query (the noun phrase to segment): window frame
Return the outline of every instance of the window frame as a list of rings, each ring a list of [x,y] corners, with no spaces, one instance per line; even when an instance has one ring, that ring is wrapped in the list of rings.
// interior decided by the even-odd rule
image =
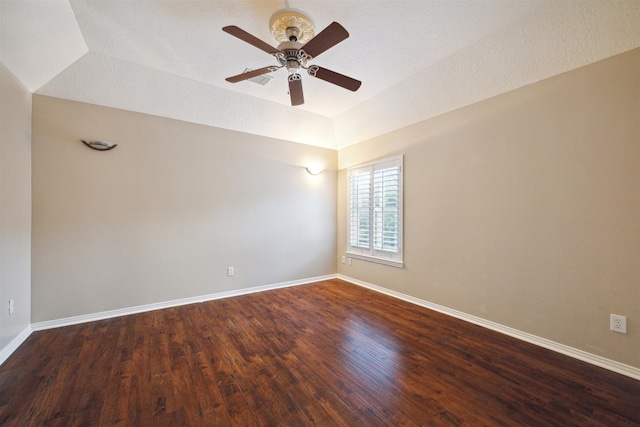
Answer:
[[[354,166],[347,169],[347,247],[346,254],[350,257],[400,268],[404,267],[403,256],[403,183],[404,179],[403,154]],[[375,176],[375,171],[379,171],[389,169],[389,167],[397,167],[397,231],[394,236],[396,240],[397,252],[374,248],[374,241],[376,240],[374,218],[376,187],[379,191],[384,184],[376,186],[374,182]],[[368,179],[370,186],[368,190],[369,212],[367,219],[369,223],[367,236],[368,249],[353,243],[354,238],[353,227],[356,227],[362,223],[351,224],[354,217],[358,218],[362,208],[352,209],[352,176],[366,174],[370,175]],[[378,239],[382,239],[384,235],[384,228],[379,229]],[[356,232],[356,237],[360,237],[360,233]],[[365,187],[364,193],[368,192]],[[383,212],[385,206],[382,206]]]

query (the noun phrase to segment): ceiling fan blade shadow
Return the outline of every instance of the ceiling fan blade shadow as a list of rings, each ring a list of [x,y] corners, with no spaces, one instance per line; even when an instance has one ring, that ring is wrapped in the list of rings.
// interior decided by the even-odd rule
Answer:
[[[227,26],[222,28],[222,30],[264,51],[270,54],[276,54],[280,51],[270,45],[238,27],[233,25],[231,26]]]
[[[301,78],[300,74],[295,73],[289,76],[289,90],[291,101],[291,105],[295,106],[304,104],[304,98]]]
[[[345,28],[337,22],[334,22],[328,26],[314,37],[301,48],[308,55],[314,58],[349,37],[349,34]]]
[[[264,67],[259,69],[250,71],[233,76],[226,78],[225,80],[231,83],[236,83],[242,81],[261,75],[276,71],[278,69],[282,67],[271,66],[267,66],[269,67]]]
[[[355,92],[358,90],[362,83],[361,81],[352,78],[328,69],[313,65],[308,68],[308,74],[312,76],[325,81]]]

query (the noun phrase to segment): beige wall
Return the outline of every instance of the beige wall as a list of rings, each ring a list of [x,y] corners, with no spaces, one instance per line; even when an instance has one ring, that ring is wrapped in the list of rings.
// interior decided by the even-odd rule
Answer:
[[[345,167],[392,155],[404,154],[405,178],[405,269],[397,269],[353,259],[353,266],[338,264],[339,273],[639,368],[640,358],[640,49],[622,54],[339,151],[338,259],[345,253],[346,194]],[[627,315],[627,335],[609,331],[609,313]]]
[[[353,266],[337,264],[340,273],[640,368],[640,185],[640,50],[635,50],[347,148],[339,151],[340,172],[336,174],[336,153],[329,150],[139,114],[35,95],[33,123],[33,323],[66,317],[331,274],[345,249],[345,167],[396,154],[405,154],[405,269],[396,269],[353,259]],[[28,252],[28,166],[28,93],[2,68],[2,266],[2,301],[5,306],[6,268],[15,252],[7,251],[8,231],[18,236],[15,247]],[[99,153],[81,145],[79,138],[110,140],[120,144],[114,151]],[[6,197],[19,198],[20,219],[17,225],[6,227]],[[608,331],[608,313],[627,315],[627,336]],[[0,348],[28,323],[28,318],[10,329],[3,311]],[[16,150],[10,165],[18,164],[11,190],[6,191],[7,150]],[[307,175],[302,166],[319,159],[329,169],[317,178]],[[16,286],[17,315],[20,299],[29,301],[29,285]],[[8,121],[19,145],[7,145]],[[28,279],[28,267],[18,269],[21,283]],[[224,275],[227,265],[237,268],[234,278]],[[7,83],[13,98],[6,98]]]
[[[33,323],[37,322],[309,278],[335,273],[336,229],[336,173],[337,153],[331,150],[103,107],[36,95],[33,102]],[[119,143],[113,151],[99,152],[85,147],[79,139],[96,139]],[[328,169],[319,176],[310,176],[303,167],[311,162],[320,162]],[[227,266],[235,267],[235,277],[226,277]]]
[[[6,67],[0,61],[0,351],[22,332],[29,328],[31,308],[30,279],[31,208],[31,108],[32,96]],[[9,315],[8,304],[10,299],[14,299],[15,309],[13,314]]]

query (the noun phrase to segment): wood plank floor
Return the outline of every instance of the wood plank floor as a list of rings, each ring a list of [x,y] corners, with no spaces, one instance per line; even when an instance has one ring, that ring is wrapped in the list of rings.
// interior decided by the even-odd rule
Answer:
[[[269,426],[325,426],[446,425],[607,426],[640,425],[640,382],[515,339],[336,279],[312,284],[201,303],[33,333],[0,368],[0,426]]]

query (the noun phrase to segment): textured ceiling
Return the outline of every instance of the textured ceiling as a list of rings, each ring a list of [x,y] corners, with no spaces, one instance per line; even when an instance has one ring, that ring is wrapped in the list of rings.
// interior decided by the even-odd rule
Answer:
[[[232,1],[0,0],[0,60],[34,93],[102,105],[331,148],[344,147],[640,46],[640,0],[548,0],[432,0],[272,1],[268,0]],[[236,25],[273,46],[278,46],[269,31],[269,19],[284,7],[302,11],[314,21],[317,33],[335,20],[349,31],[351,37],[314,59],[313,63],[361,80],[364,84],[354,93],[303,74],[305,105],[291,108],[287,88],[286,71],[279,69],[265,87],[251,82],[227,83],[224,78],[244,71],[277,64],[272,56],[220,30],[226,25]]]

